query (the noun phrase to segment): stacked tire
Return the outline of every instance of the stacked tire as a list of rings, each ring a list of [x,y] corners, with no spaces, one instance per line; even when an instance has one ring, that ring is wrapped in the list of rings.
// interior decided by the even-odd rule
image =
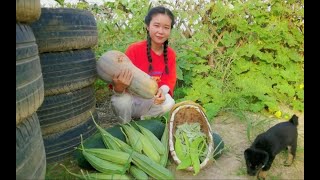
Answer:
[[[46,171],[46,161],[45,150],[39,120],[36,111],[40,107],[44,100],[44,84],[39,55],[38,48],[34,34],[30,26],[30,24],[38,19],[41,13],[40,0],[17,0],[16,3],[16,179],[44,179]]]
[[[44,101],[37,111],[39,119],[45,147],[47,163],[51,163],[61,161],[69,157],[81,142],[80,135],[82,135],[83,140],[95,133],[97,129],[94,124],[92,118],[98,121],[98,117],[95,106],[96,102],[93,84],[97,77],[96,66],[96,59],[92,49],[97,43],[98,38],[96,22],[91,12],[85,10],[66,8],[42,8],[40,19],[31,24],[38,45],[41,67],[43,75],[44,87]]]

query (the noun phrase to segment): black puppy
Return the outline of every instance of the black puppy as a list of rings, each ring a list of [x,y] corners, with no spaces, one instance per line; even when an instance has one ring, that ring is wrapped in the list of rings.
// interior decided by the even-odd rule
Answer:
[[[266,179],[266,173],[270,168],[275,157],[279,152],[288,148],[288,157],[284,164],[289,167],[292,163],[295,157],[297,145],[297,139],[298,135],[297,131],[298,121],[298,117],[294,114],[289,121],[280,123],[277,124],[265,132],[258,135],[254,141],[250,148],[249,148],[244,151],[244,155],[246,163],[248,175],[254,176],[257,174],[258,179],[263,178],[261,179]]]

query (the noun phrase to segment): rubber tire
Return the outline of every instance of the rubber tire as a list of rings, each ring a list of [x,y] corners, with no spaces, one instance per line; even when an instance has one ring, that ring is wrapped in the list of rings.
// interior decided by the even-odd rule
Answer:
[[[41,12],[40,0],[16,0],[16,22],[29,23],[31,23],[39,19]]]
[[[92,117],[90,116],[83,122],[73,127],[60,132],[51,134],[43,137],[46,155],[46,159],[48,164],[61,161],[68,157],[72,156],[73,152],[75,151],[75,147],[76,147],[80,144],[81,140],[80,135],[82,135],[83,140],[85,140],[92,135],[97,132],[97,128],[93,122]],[[92,112],[95,121],[98,121],[98,116],[96,111]]]
[[[96,65],[96,61],[94,53],[91,49],[82,49],[84,50],[67,51],[63,52],[45,53],[40,54],[40,61],[42,70],[44,85],[44,95],[49,96],[68,92],[80,89],[93,84],[97,77]]]
[[[44,101],[37,111],[43,135],[47,135],[57,133],[71,128],[87,120],[90,116],[90,110],[91,112],[95,111],[95,99],[94,90],[93,86],[89,86],[75,91],[56,95],[52,96],[46,96]]]
[[[65,51],[69,50],[90,48],[97,45],[98,39],[98,35],[96,23],[95,19],[93,15],[90,11],[78,9],[66,8],[41,8],[41,15],[38,21],[31,24],[31,26],[34,32],[39,49],[39,53],[50,52]]]
[[[46,171],[46,160],[44,144],[42,137],[41,132],[39,121],[36,113],[33,113],[32,115],[23,121],[23,122],[16,126],[16,179],[44,179]]]
[[[20,123],[26,118],[33,114],[40,106],[43,102],[44,98],[44,85],[40,61],[38,54],[38,49],[33,32],[29,25],[21,24],[16,22],[16,126]]]

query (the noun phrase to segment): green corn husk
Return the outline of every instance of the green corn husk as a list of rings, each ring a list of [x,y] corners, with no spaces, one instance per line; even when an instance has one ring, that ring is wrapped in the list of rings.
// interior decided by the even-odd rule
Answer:
[[[81,169],[82,174],[78,174],[70,172],[64,165],[60,164],[60,165],[64,167],[68,173],[78,178],[86,180],[110,180],[114,179],[115,180],[130,180],[130,177],[128,175],[124,174],[113,174],[95,173],[87,173],[89,172],[84,173]]]
[[[117,144],[115,144],[115,143],[110,136],[112,136],[112,135],[102,128],[96,123],[92,114],[90,110],[90,113],[93,121],[100,133],[102,137],[103,142],[107,148],[108,147],[109,149],[118,150],[116,151],[121,151],[121,150]]]
[[[168,161],[169,151],[169,139],[168,124],[167,120],[166,118],[166,122],[164,131],[161,138],[161,144],[162,142],[164,149],[165,147],[165,153],[160,156],[160,160],[159,164],[163,166],[164,167],[166,167]]]
[[[155,162],[145,155],[135,151],[133,148],[121,140],[113,136],[109,133],[108,132],[104,132],[105,136],[110,138],[111,141],[121,150],[130,154],[132,158],[132,163],[142,170],[150,176],[155,179],[167,179],[165,180],[175,179],[173,174],[170,170]],[[92,116],[91,114],[92,118],[95,118]]]
[[[117,164],[100,158],[89,152],[91,151],[86,151],[86,150],[83,146],[82,135],[80,135],[81,139],[82,151],[82,153],[84,157],[90,164],[96,170],[102,173],[109,174],[124,174],[129,168],[130,163],[128,163],[124,165]]]
[[[143,147],[140,137],[137,132],[138,132],[135,128],[125,124],[121,124],[123,125],[120,125],[123,130],[124,130],[124,134],[126,135],[127,143],[136,151],[140,153],[142,152]]]
[[[159,139],[149,130],[148,129],[143,127],[144,126],[138,125],[136,122],[137,127],[139,128],[141,132],[144,136],[145,137],[150,141],[156,151],[161,155],[165,153],[165,149],[163,145]]]

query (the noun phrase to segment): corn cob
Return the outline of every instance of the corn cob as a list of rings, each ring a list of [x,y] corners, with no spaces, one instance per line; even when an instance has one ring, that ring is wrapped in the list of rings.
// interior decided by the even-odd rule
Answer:
[[[168,126],[167,121],[166,123],[163,134],[161,138],[161,144],[162,142],[164,149],[165,147],[165,151],[164,154],[160,156],[160,160],[159,164],[163,166],[164,167],[166,167],[168,159],[169,151],[169,147],[168,140],[169,142]]]
[[[174,176],[171,171],[170,171],[166,168],[155,162],[145,155],[137,152],[133,150],[133,148],[119,139],[114,137],[111,135],[114,138],[112,138],[119,146],[123,151],[128,153],[131,154],[132,158],[132,163],[142,170],[147,174],[152,177],[156,179],[164,179],[168,180],[170,179],[174,179]]]
[[[117,138],[113,136],[109,133],[106,130],[105,135],[107,135],[113,142],[114,140],[115,144],[125,152],[129,153],[132,157],[132,161],[135,165],[146,173],[150,176],[156,179],[174,179],[174,176],[171,171],[153,161],[145,155],[144,155],[133,150],[133,148],[124,142]]]
[[[155,149],[148,138],[147,138],[142,134],[139,132],[137,132],[137,135],[139,135],[143,146],[142,152],[146,155],[152,160],[158,163],[159,163],[160,159],[160,155],[159,154]]]
[[[93,167],[98,171],[103,173],[110,174],[124,174],[126,170],[130,169],[129,168],[130,163],[129,163],[125,165],[116,164],[106,160],[100,159],[102,158],[97,157],[89,152],[86,151],[83,145],[82,133],[80,136],[81,140],[81,144],[82,148],[79,149],[82,150],[82,153],[84,157],[90,164]]]
[[[136,122],[137,127],[139,128],[141,132],[151,143],[156,151],[161,155],[165,153],[165,149],[163,145],[159,139],[148,129],[140,125],[139,126]]]
[[[136,151],[140,153],[142,153],[143,146],[139,135],[136,133],[138,132],[135,128],[125,124],[121,125],[121,126],[125,133],[123,134],[126,135],[127,143]]]
[[[96,173],[89,173],[91,174],[86,174],[84,179],[87,180],[130,180],[130,177],[128,175],[124,174],[112,174],[108,175],[110,174]]]
[[[91,112],[90,110],[90,112],[91,116],[93,121],[102,137],[103,142],[107,148],[119,151],[121,151],[118,145],[117,144],[116,145],[114,141],[110,140],[110,135],[112,135],[98,125],[95,121],[93,116]]]
[[[112,150],[114,149],[96,148],[86,148],[85,151],[95,156],[104,160],[105,160],[118,164],[125,165],[131,163],[132,158],[131,157],[128,153],[122,151]]]
[[[60,164],[62,166],[66,169],[68,173],[72,175],[81,179],[90,180],[109,180],[113,179],[118,180],[130,180],[129,176],[125,174],[113,174],[95,173],[90,173],[86,172],[85,174],[81,169],[82,174],[78,174],[70,172],[64,165]]]
[[[129,170],[129,172],[135,179],[140,180],[148,180],[148,175],[142,170],[137,167],[138,166],[132,165]]]
[[[155,179],[166,179],[166,180],[170,179],[174,179],[174,176],[171,171],[170,171],[164,167],[157,163],[153,161],[145,155],[137,152],[133,152],[132,155],[132,160],[133,164]]]
[[[128,168],[128,166],[121,165],[113,163],[112,162],[101,159],[85,151],[82,151],[83,155],[88,162],[98,171],[102,173],[111,174],[124,174],[125,172]]]

